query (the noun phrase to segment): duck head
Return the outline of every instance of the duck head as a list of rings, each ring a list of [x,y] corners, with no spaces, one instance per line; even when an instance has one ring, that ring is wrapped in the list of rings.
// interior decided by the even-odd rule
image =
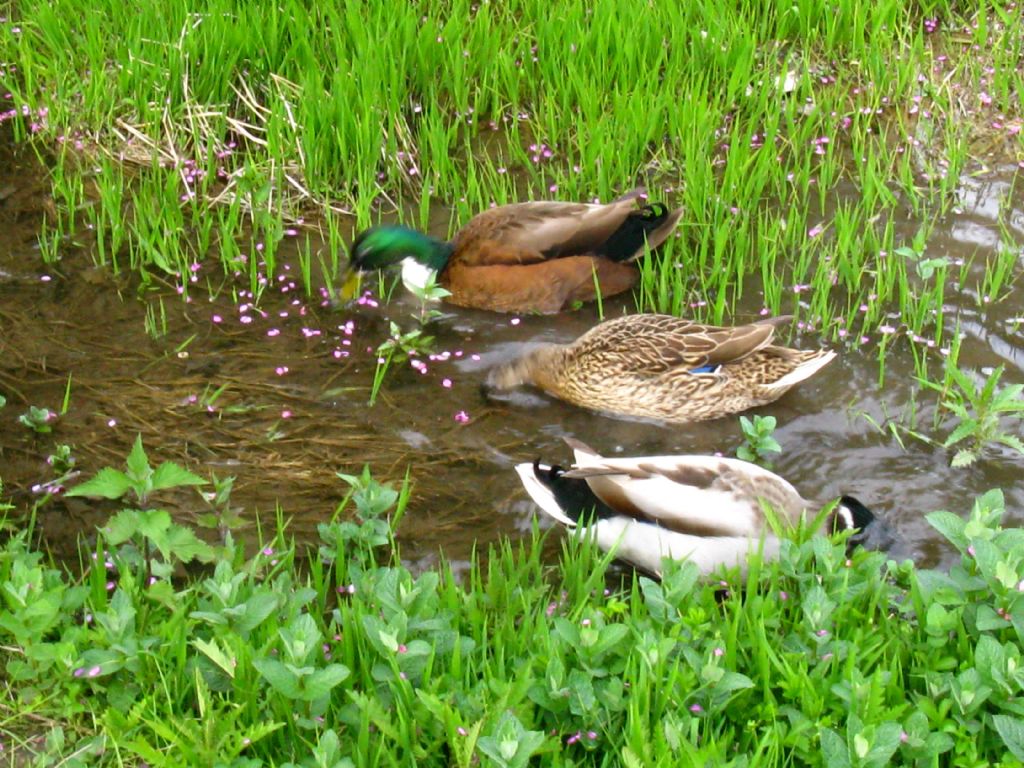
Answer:
[[[849,495],[842,495],[833,514],[833,531],[854,530],[853,534],[848,541],[850,546],[861,546],[868,549],[889,549],[894,539],[894,534],[890,525],[885,521],[879,518],[859,500]]]
[[[423,265],[438,271],[445,266],[452,252],[451,245],[409,228],[395,225],[383,225],[366,230],[359,234],[353,242],[350,251],[349,268],[360,272],[377,270],[396,264],[407,258],[411,258]]]
[[[403,263],[403,281],[410,290],[423,287],[434,275],[445,267],[453,251],[449,243],[438,240],[406,227],[391,225],[385,225],[366,230],[359,234],[351,245],[346,277],[341,290],[342,297],[346,299],[354,298],[360,290],[360,274]]]

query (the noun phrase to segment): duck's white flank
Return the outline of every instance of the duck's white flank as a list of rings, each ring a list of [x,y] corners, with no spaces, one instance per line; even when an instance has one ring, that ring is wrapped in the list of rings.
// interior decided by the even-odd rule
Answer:
[[[599,520],[594,526],[596,530],[596,543],[602,550],[614,552],[615,556],[651,573],[660,574],[662,569],[662,559],[687,560],[696,564],[701,573],[708,574],[722,567],[738,566],[742,573],[746,571],[748,557],[761,549],[761,539],[747,536],[695,536],[674,532],[624,516]],[[779,551],[779,539],[770,535],[763,539],[762,557],[766,560],[777,558]],[[584,534],[590,530],[583,528]]]

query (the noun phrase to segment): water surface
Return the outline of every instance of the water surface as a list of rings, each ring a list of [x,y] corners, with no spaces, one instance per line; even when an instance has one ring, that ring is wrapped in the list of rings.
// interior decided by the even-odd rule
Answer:
[[[425,373],[403,361],[394,365],[375,408],[366,407],[379,343],[387,337],[390,318],[408,328],[418,305],[399,288],[390,304],[338,307],[302,296],[294,249],[282,243],[279,274],[256,308],[240,309],[230,290],[246,287],[223,277],[211,259],[196,274],[226,288],[211,301],[199,283],[186,305],[171,286],[138,296],[136,283],[91,266],[85,253],[71,251],[54,267],[42,265],[36,240],[48,200],[41,170],[26,154],[6,151],[0,185],[0,388],[9,401],[0,415],[0,475],[19,508],[26,509],[37,485],[54,476],[44,460],[58,442],[70,444],[85,477],[106,465],[121,465],[138,433],[154,461],[176,460],[199,474],[236,475],[234,502],[242,509],[250,532],[259,524],[270,530],[280,508],[296,538],[306,539],[333,514],[347,487],[334,473],[356,473],[367,463],[379,479],[397,482],[409,468],[415,491],[399,537],[405,559],[427,566],[441,552],[458,563],[475,547],[528,530],[535,511],[512,470],[514,463],[539,457],[564,463],[570,456],[562,437],[577,437],[605,453],[631,455],[720,451],[731,455],[740,442],[739,422],[733,418],[684,426],[668,426],[594,414],[528,391],[488,400],[480,389],[489,368],[539,342],[572,340],[597,322],[596,307],[552,317],[516,317],[450,308],[432,327],[441,359],[425,359]],[[885,384],[880,387],[875,344],[841,350],[837,360],[776,403],[755,412],[777,416],[782,452],[773,467],[809,497],[824,500],[849,492],[889,519],[899,534],[891,556],[925,565],[948,564],[952,554],[923,518],[936,508],[966,514],[975,495],[998,485],[1006,491],[1010,525],[1022,522],[1021,457],[1003,451],[964,469],[949,468],[950,452],[908,438],[903,448],[890,432],[873,427],[903,413],[916,394],[923,432],[929,430],[934,398],[916,385],[909,341],[899,341],[887,356]],[[1024,243],[1024,205],[1007,174],[963,181],[962,205],[930,235],[929,254],[972,260],[976,271],[995,250]],[[1017,287],[1001,301],[984,305],[970,292],[947,291],[946,322],[965,333],[961,364],[982,367],[1006,364],[1005,383],[1024,381],[1023,293]],[[38,515],[43,537],[57,555],[72,556],[79,536],[90,536],[115,505],[57,496]],[[71,376],[71,406],[49,435],[36,435],[15,422],[30,404],[58,409]],[[192,491],[164,499],[179,519],[193,520],[208,508]],[[157,336],[145,332],[146,307],[157,318],[162,300],[167,331]],[[750,291],[737,320],[756,318],[760,298]],[[632,309],[630,297],[604,303],[608,316]],[[817,346],[817,334],[794,335],[794,346]],[[437,210],[437,234],[444,234],[449,212]]]

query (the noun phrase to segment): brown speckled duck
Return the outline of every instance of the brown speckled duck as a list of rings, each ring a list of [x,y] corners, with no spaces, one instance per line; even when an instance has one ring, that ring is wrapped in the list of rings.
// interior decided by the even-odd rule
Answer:
[[[811,524],[822,505],[805,500],[787,480],[754,464],[737,459],[698,455],[659,456],[620,458],[604,457],[579,441],[566,440],[574,450],[575,462],[569,470],[536,462],[517,465],[516,470],[533,501],[551,518],[571,529],[581,525],[594,532],[597,545],[605,551],[614,550],[616,557],[649,572],[660,574],[662,558],[692,560],[703,574],[736,565],[745,570],[748,554],[760,550],[765,560],[777,557],[781,541],[766,518],[765,505],[770,506],[784,530],[797,526],[803,516]],[[854,529],[858,532],[849,541],[869,544],[869,530],[886,528],[861,502],[850,496],[843,496],[816,531],[820,533]]]
[[[735,327],[715,327],[668,315],[642,314],[619,317],[600,323],[569,345],[550,344],[535,348],[519,358],[493,369],[488,378],[490,388],[506,389],[527,383],[567,402],[595,410],[680,424],[725,416],[770,403],[829,363],[836,353],[823,349],[801,351],[771,344],[777,326],[792,319],[784,316]]]
[[[599,292],[603,298],[628,290],[638,281],[639,271],[633,263],[644,251],[645,243],[651,250],[662,244],[675,227],[683,210],[670,211],[663,203],[638,204],[644,190],[637,189],[606,205],[560,202],[527,202],[496,207],[475,215],[448,243],[401,226],[379,226],[362,232],[352,244],[349,268],[355,273],[375,270],[401,262],[406,287],[423,286],[432,277],[451,294],[443,299],[451,304],[500,312],[558,313],[578,302],[593,301]]]

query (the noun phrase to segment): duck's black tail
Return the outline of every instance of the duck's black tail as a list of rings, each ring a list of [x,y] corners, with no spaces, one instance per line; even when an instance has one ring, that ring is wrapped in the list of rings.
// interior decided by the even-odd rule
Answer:
[[[615,516],[617,513],[600,500],[593,492],[585,479],[565,477],[563,468],[556,465],[549,466],[543,465],[538,460],[533,463],[533,474],[539,482],[549,489],[564,516],[579,524],[584,517],[583,523],[592,517],[605,518]]]
[[[630,213],[619,227],[598,250],[598,255],[619,262],[630,261],[642,255],[645,244],[652,250],[662,244],[675,227],[682,213],[682,208],[670,211],[664,203],[651,203]]]

